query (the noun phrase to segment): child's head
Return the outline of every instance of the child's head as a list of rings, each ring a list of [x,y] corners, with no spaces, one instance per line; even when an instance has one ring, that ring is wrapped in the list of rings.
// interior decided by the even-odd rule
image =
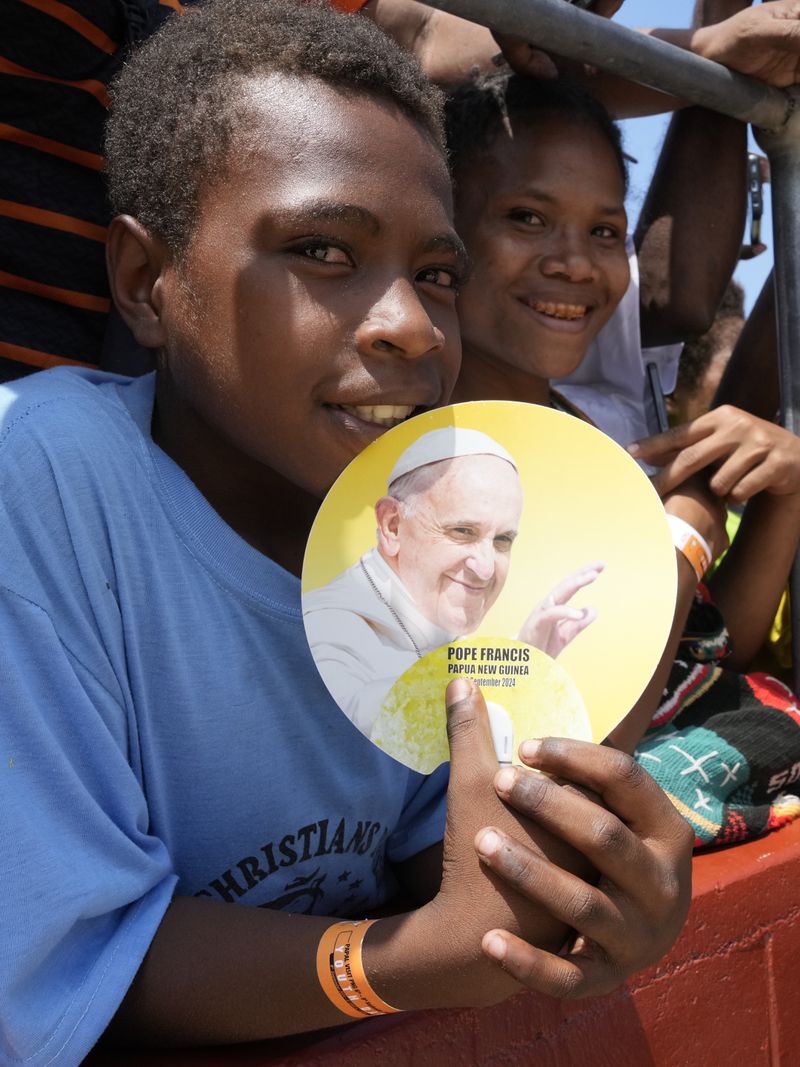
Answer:
[[[579,87],[558,81],[538,81],[499,73],[455,94],[447,104],[448,137],[456,188],[456,224],[473,261],[473,272],[459,299],[464,359],[513,368],[544,380],[567,375],[579,365],[589,344],[613,313],[629,282],[624,201],[627,175],[619,131],[600,104]]]
[[[156,437],[189,473],[218,471],[226,492],[263,480],[264,468],[309,491],[319,494],[368,441],[419,406],[434,406],[447,398],[457,372],[460,349],[454,297],[464,253],[452,227],[449,178],[442,148],[439,97],[415,64],[365,18],[336,14],[327,4],[286,0],[213,0],[173,20],[133,57],[116,84],[108,138],[109,184],[117,218],[109,237],[109,266],[115,299],[140,343],[160,350]]]

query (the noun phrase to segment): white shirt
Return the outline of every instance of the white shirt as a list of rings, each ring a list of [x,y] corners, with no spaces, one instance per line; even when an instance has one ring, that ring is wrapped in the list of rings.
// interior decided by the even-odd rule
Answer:
[[[460,636],[445,631],[422,615],[404,585],[376,549],[371,549],[354,565],[326,585],[303,596],[303,617],[311,651],[324,682],[337,703],[357,727],[368,737],[384,699],[398,678],[421,657]]]
[[[554,382],[554,386],[575,405],[588,415],[597,426],[623,447],[636,440],[659,431],[645,368],[648,362],[654,362],[658,370],[662,393],[668,394],[674,391],[682,345],[671,345],[643,350],[641,344],[638,264],[631,236],[625,241],[629,257],[631,278],[628,289],[611,319],[591,345],[580,367],[570,375]]]

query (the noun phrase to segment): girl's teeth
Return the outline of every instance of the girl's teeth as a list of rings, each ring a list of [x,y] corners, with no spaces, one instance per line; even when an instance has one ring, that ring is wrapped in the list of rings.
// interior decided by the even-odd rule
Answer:
[[[548,302],[534,302],[531,306],[538,312],[556,318],[573,320],[584,317],[587,312],[586,306],[582,306],[550,303]]]
[[[405,420],[414,410],[413,406],[407,405],[383,405],[361,406],[341,405],[342,409],[364,421],[387,427],[394,426]]]

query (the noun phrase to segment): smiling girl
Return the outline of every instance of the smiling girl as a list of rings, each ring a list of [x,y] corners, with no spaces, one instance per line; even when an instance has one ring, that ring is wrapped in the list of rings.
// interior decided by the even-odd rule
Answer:
[[[800,536],[800,442],[785,430],[729,407],[630,448],[639,458],[664,467],[655,480],[675,535],[679,585],[673,628],[662,660],[647,689],[612,738],[621,748],[633,749],[692,824],[699,844],[719,843],[756,834],[782,822],[795,807],[779,795],[800,755],[800,728],[792,694],[768,676],[741,674],[763,641],[785,583]],[[453,400],[514,400],[559,407],[585,418],[552,389],[550,382],[578,369],[593,338],[610,318],[628,286],[625,197],[627,178],[619,132],[602,107],[579,87],[497,74],[453,95],[448,106],[449,140],[456,187],[456,225],[475,264],[459,299],[464,361]],[[727,620],[727,631],[701,580],[710,563],[727,548],[723,503],[749,501],[737,541],[709,583]],[[692,551],[691,543],[703,545],[704,561]],[[669,740],[656,732],[668,723]],[[718,666],[723,655],[732,670]]]

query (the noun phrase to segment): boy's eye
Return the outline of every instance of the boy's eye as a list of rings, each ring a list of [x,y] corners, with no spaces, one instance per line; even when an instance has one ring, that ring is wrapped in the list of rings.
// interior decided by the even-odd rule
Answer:
[[[343,247],[330,241],[314,240],[296,246],[291,250],[304,257],[318,262],[339,265],[353,265],[352,257]]]
[[[427,268],[419,272],[416,277],[417,282],[433,284],[443,288],[456,290],[460,287],[461,281],[460,275],[453,269],[449,268]]]
[[[544,225],[543,219],[535,212],[529,209],[521,208],[511,209],[508,217],[513,221],[522,223],[525,225],[533,227],[540,227]]]

